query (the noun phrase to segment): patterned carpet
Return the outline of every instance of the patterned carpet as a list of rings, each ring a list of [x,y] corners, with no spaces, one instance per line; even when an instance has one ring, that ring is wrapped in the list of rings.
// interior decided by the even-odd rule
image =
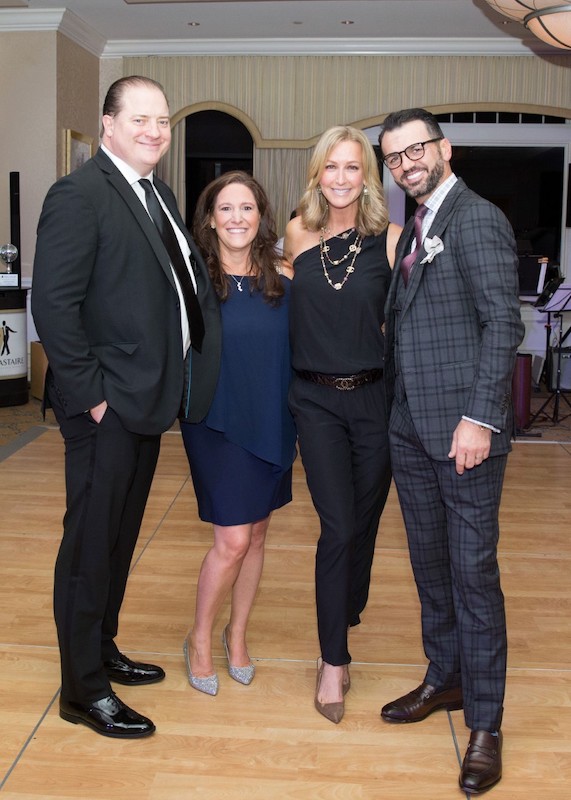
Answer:
[[[30,433],[47,426],[52,427],[56,425],[52,410],[47,410],[44,422],[41,406],[41,401],[30,397],[29,402],[24,405],[0,407],[0,460],[8,454],[10,449],[17,449],[19,445],[25,443]]]
[[[42,405],[41,401],[31,397],[27,404],[19,406],[6,406],[0,409],[0,446],[10,443],[13,439],[37,425],[55,425],[55,420],[51,410],[46,415],[46,421],[44,422],[42,414]]]
[[[558,396],[542,392],[538,393],[534,392],[531,399],[531,415],[532,423],[524,430],[518,432],[518,436],[524,439],[535,438],[547,441],[571,442],[571,392],[563,392]],[[0,407],[0,460],[38,434],[45,426],[52,427],[57,424],[52,412],[48,408],[44,422],[41,407],[41,401],[30,397],[28,404],[18,406]],[[543,407],[543,411],[533,421],[533,416]]]

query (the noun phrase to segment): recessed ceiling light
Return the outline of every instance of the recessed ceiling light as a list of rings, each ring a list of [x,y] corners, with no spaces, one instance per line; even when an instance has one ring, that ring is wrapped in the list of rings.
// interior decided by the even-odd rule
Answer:
[[[187,23],[187,25],[191,27],[196,27],[200,26],[200,23],[195,21],[192,21]]]
[[[350,20],[343,20],[342,19],[341,24],[346,25],[350,25],[354,24],[354,21]]]

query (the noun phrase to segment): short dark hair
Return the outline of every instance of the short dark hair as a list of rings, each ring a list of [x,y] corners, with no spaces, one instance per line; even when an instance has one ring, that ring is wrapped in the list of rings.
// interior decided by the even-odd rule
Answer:
[[[123,106],[123,101],[124,95],[127,89],[137,86],[144,86],[156,88],[163,93],[168,106],[168,100],[163,86],[158,82],[148,77],[136,75],[126,76],[115,81],[108,89],[103,106],[102,114],[112,116],[120,112]]]
[[[425,123],[430,137],[437,138],[445,138],[441,128],[435,116],[430,112],[421,108],[411,108],[393,112],[388,115],[384,121],[379,136],[379,145],[382,146],[382,139],[385,133],[397,129],[410,122],[415,121],[421,121]]]

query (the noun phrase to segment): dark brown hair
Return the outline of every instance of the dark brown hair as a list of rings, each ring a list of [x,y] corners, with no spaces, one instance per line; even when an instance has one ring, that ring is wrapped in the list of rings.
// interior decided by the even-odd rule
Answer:
[[[246,172],[240,171],[225,172],[209,184],[202,192],[198,200],[193,222],[193,236],[206,262],[212,282],[219,297],[223,301],[227,299],[229,291],[228,279],[221,263],[218,237],[216,231],[211,228],[211,220],[219,193],[227,186],[238,183],[247,187],[253,194],[260,216],[260,226],[251,247],[251,261],[252,275],[249,279],[250,287],[261,291],[265,300],[270,303],[277,303],[284,293],[284,289],[276,267],[280,260],[275,251],[277,238],[273,213],[267,195],[258,181]]]
[[[120,112],[123,106],[123,99],[126,89],[139,86],[145,86],[155,88],[162,92],[168,105],[168,101],[163,86],[158,82],[150,78],[136,75],[126,76],[115,81],[109,88],[106,95],[103,106],[102,114],[112,116]]]
[[[385,133],[395,130],[410,122],[417,121],[423,122],[426,126],[428,133],[431,137],[445,138],[441,128],[437,119],[432,113],[422,108],[410,108],[390,113],[384,120],[379,137],[379,145],[382,146],[382,140]]]

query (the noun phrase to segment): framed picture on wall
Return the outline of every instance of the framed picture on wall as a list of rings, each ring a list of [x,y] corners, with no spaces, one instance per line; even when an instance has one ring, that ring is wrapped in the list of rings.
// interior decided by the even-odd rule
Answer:
[[[65,129],[65,172],[68,174],[84,164],[92,156],[93,142],[93,138],[69,129]]]

